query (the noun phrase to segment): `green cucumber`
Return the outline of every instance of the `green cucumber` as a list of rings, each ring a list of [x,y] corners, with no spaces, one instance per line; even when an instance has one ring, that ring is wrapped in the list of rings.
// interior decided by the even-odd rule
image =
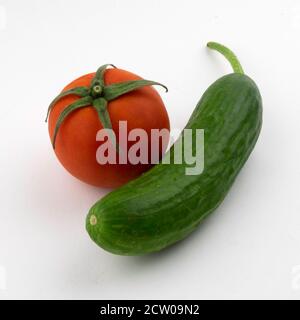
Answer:
[[[248,76],[244,75],[243,70],[235,55],[227,48],[219,44],[211,42],[207,46],[222,53],[229,61],[235,72],[222,77],[212,84],[203,95],[186,126],[189,129],[204,129],[205,135],[205,161],[203,173],[196,175],[186,175],[185,170],[189,165],[185,162],[181,164],[164,164],[162,161],[146,173],[122,187],[110,193],[100,200],[91,208],[86,220],[86,227],[90,236],[99,246],[112,253],[122,255],[140,255],[161,250],[184,238],[194,230],[205,217],[219,206],[232,185],[236,177],[248,158],[258,138],[262,123],[262,105],[261,96],[255,83]],[[176,141],[167,154],[171,159],[174,154],[174,147],[180,142]]]

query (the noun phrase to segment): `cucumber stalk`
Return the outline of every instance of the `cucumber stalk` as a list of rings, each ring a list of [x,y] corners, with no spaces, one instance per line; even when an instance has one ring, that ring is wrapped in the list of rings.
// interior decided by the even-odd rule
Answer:
[[[228,60],[232,67],[234,72],[237,73],[244,74],[244,72],[242,67],[238,59],[234,53],[228,48],[218,43],[214,42],[208,42],[207,45],[210,49],[213,49],[224,55],[227,60]]]

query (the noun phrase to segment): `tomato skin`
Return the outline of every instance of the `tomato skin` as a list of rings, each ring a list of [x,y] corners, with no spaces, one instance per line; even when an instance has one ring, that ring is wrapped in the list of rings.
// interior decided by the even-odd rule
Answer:
[[[56,139],[55,148],[56,156],[67,171],[80,180],[89,184],[100,187],[115,188],[120,186],[137,177],[151,167],[151,164],[100,164],[96,161],[96,152],[102,141],[96,141],[96,135],[99,130],[103,128],[96,111],[93,107],[88,106],[74,111],[65,119],[61,125]],[[168,115],[163,102],[159,94],[153,87],[147,86],[126,94],[108,103],[108,111],[111,119],[112,127],[118,140],[119,126],[119,121],[127,121],[127,127],[128,131],[137,128],[142,128],[148,133],[148,146],[150,146],[150,137],[151,129],[165,129],[170,130],[170,125]],[[79,98],[74,95],[69,95],[58,101],[53,108],[49,116],[48,127],[50,139],[52,139],[56,123],[60,114],[66,107]],[[120,69],[107,69],[104,75],[104,79],[105,85],[126,81],[142,79],[140,77],[130,72]],[[63,91],[80,86],[89,86],[96,73],[89,73],[73,81],[64,88]],[[170,136],[164,136],[167,142]],[[134,142],[128,144],[128,150]],[[163,155],[160,151],[159,158]]]

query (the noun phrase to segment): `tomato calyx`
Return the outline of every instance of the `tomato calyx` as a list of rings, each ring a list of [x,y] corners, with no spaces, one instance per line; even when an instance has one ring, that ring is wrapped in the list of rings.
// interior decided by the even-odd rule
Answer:
[[[66,107],[60,114],[56,123],[52,140],[53,149],[55,149],[55,141],[61,125],[68,115],[78,109],[86,107],[94,107],[97,112],[98,116],[103,128],[112,130],[111,120],[107,108],[108,102],[117,98],[125,94],[146,86],[157,85],[162,86],[166,91],[168,91],[167,87],[160,83],[148,80],[138,80],[126,81],[109,85],[106,86],[104,82],[104,73],[108,67],[117,68],[111,64],[105,64],[98,69],[89,87],[78,87],[64,91],[57,96],[51,103],[48,108],[46,119],[45,121],[47,122],[50,112],[59,100],[69,95],[74,95],[80,98]],[[117,142],[112,141],[115,146],[117,147]],[[113,135],[109,134],[112,138]]]

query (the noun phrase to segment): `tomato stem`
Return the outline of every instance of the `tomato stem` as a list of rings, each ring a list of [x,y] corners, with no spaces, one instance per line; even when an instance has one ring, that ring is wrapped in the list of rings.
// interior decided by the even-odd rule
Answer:
[[[228,60],[232,67],[234,72],[237,73],[244,74],[243,68],[242,67],[238,59],[234,53],[228,48],[216,42],[208,42],[207,45],[210,49],[213,49],[217,51],[223,55]]]
[[[98,85],[94,85],[92,88],[92,91],[91,92],[93,96],[94,97],[96,98],[101,96],[103,89],[101,85],[100,84],[96,84]]]

